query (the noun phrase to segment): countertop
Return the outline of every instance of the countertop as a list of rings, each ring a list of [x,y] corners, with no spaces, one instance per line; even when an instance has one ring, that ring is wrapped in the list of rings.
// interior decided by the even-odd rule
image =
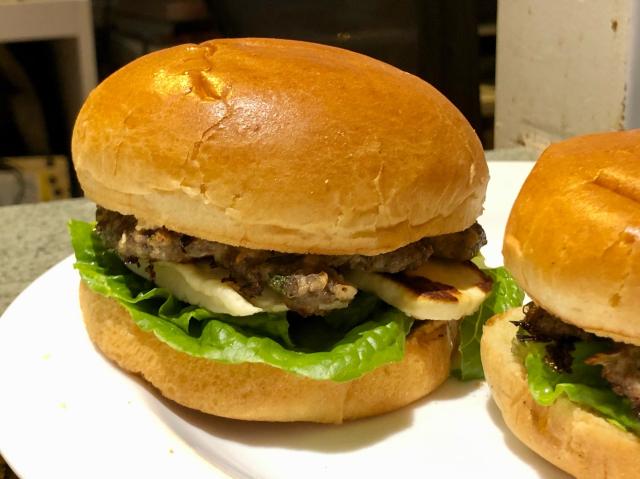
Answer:
[[[27,286],[45,271],[72,253],[67,230],[67,223],[70,218],[88,221],[93,220],[95,213],[95,204],[86,199],[72,199],[36,204],[0,207],[0,241],[2,245],[0,249],[0,314],[2,314],[14,298]],[[486,155],[488,161],[534,161],[538,155],[538,151],[522,148],[488,151]],[[0,455],[0,479],[7,478],[15,477],[9,470],[5,471],[5,465]]]
[[[2,265],[0,280],[0,315],[22,290],[42,273],[72,253],[67,230],[67,223],[70,218],[92,220],[95,215],[95,204],[85,199],[72,199],[35,204],[0,207],[0,245],[0,265]]]

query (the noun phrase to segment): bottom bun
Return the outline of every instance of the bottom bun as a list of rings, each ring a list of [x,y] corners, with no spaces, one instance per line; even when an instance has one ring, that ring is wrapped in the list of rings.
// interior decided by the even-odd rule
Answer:
[[[333,423],[380,414],[400,408],[428,394],[445,381],[449,374],[451,353],[456,329],[452,322],[443,323],[427,322],[414,329],[407,340],[405,354],[401,362],[384,365],[355,380],[342,383],[309,379],[260,363],[228,364],[191,356],[175,350],[135,324],[127,311],[114,300],[93,292],[82,282],[80,288],[80,303],[89,336],[101,351],[125,370],[141,375],[167,397],[185,406],[219,416],[247,420],[272,421],[303,421]]]
[[[556,466],[579,478],[637,478],[640,470],[640,438],[624,431],[564,398],[560,398],[552,405],[547,407],[537,404],[529,392],[525,368],[512,351],[512,344],[517,328],[509,321],[517,321],[523,318],[522,310],[514,309],[500,315],[493,317],[484,328],[481,346],[482,363],[493,397],[501,412],[506,424],[516,436],[530,448]]]

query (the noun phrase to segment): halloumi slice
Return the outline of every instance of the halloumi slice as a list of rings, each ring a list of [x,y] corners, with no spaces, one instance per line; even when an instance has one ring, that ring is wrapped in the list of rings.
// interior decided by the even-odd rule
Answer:
[[[472,263],[430,259],[427,263],[416,270],[395,274],[352,271],[345,275],[346,279],[351,282],[358,288],[374,294],[387,303],[416,319],[425,320],[457,320],[475,312],[490,293],[492,284],[491,279]]]
[[[237,316],[247,316],[258,313],[286,311],[287,307],[280,301],[276,293],[267,291],[255,299],[254,305],[237,292],[229,278],[228,272],[222,268],[212,268],[205,264],[189,263],[185,264],[161,261],[153,262],[153,279],[149,271],[149,263],[140,260],[140,264],[126,264],[129,268],[137,274],[151,280],[159,286],[168,290],[180,300],[203,307],[214,313],[219,313]]]

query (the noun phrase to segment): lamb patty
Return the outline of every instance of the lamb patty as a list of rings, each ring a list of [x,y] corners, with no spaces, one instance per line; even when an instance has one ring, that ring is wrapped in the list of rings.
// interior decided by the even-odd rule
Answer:
[[[564,322],[533,302],[531,302],[522,307],[525,314],[525,318],[517,323],[523,331],[520,332],[518,339],[522,341],[531,340],[542,342],[561,341],[592,340],[598,339],[596,335],[587,332],[576,326]]]
[[[607,338],[600,337],[564,322],[534,303],[529,303],[524,308],[525,318],[517,323],[521,329],[518,334],[518,340],[547,342],[548,360],[551,366],[560,371],[570,371],[572,360],[571,355],[576,341],[601,341],[611,343],[611,353],[600,353],[586,360],[587,364],[602,366],[602,376],[611,386],[614,392],[629,399],[635,411],[640,414],[640,347],[616,342]]]
[[[190,262],[195,260],[208,259],[214,264],[228,270],[232,278],[240,286],[240,293],[249,298],[259,295],[267,286],[281,293],[288,307],[304,315],[321,314],[332,308],[346,306],[358,291],[343,279],[340,271],[355,269],[364,271],[393,273],[416,268],[427,262],[431,256],[448,259],[465,260],[471,259],[487,241],[482,226],[476,224],[461,232],[423,239],[393,251],[373,256],[357,255],[340,255],[294,254],[232,246],[189,236],[163,228],[143,229],[138,227],[136,218],[98,207],[96,214],[97,225],[96,230],[107,247],[116,251],[125,261],[141,259],[153,261]]]
[[[614,392],[629,399],[634,410],[640,415],[640,347],[631,345],[618,343],[614,351],[610,353],[601,353],[587,360],[587,364],[595,364],[603,366],[602,377],[610,383]]]

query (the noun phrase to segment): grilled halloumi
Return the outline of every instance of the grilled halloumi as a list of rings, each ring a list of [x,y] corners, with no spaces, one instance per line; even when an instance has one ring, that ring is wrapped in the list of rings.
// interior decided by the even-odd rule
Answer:
[[[473,313],[485,299],[491,290],[491,280],[470,262],[458,262],[433,259],[416,270],[394,274],[350,271],[344,277],[359,289],[375,294],[384,301],[416,319],[427,320],[455,320]],[[159,286],[165,288],[181,300],[204,307],[212,312],[240,316],[246,316],[263,312],[276,312],[288,310],[276,292],[266,289],[263,294],[249,301],[239,294],[223,268],[212,268],[206,264],[154,261],[152,271],[147,262],[141,261],[139,265],[128,264],[129,268],[137,274],[153,281]]]
[[[352,271],[345,275],[347,280],[351,282],[359,289],[375,294],[384,301],[414,318],[422,320],[452,320],[459,319],[476,311],[491,291],[492,281],[484,273],[471,262],[459,262],[431,259],[426,264],[415,270],[395,274]]]
[[[255,299],[254,305],[236,291],[228,277],[228,272],[221,268],[212,268],[205,264],[187,263],[186,264],[160,261],[153,262],[153,273],[150,273],[149,263],[141,261],[139,265],[133,264],[128,264],[129,268],[137,274],[153,281],[159,286],[168,290],[180,300],[203,307],[212,312],[240,316],[246,316],[266,311],[271,312],[285,311],[287,307],[279,301],[276,293],[267,291]]]

